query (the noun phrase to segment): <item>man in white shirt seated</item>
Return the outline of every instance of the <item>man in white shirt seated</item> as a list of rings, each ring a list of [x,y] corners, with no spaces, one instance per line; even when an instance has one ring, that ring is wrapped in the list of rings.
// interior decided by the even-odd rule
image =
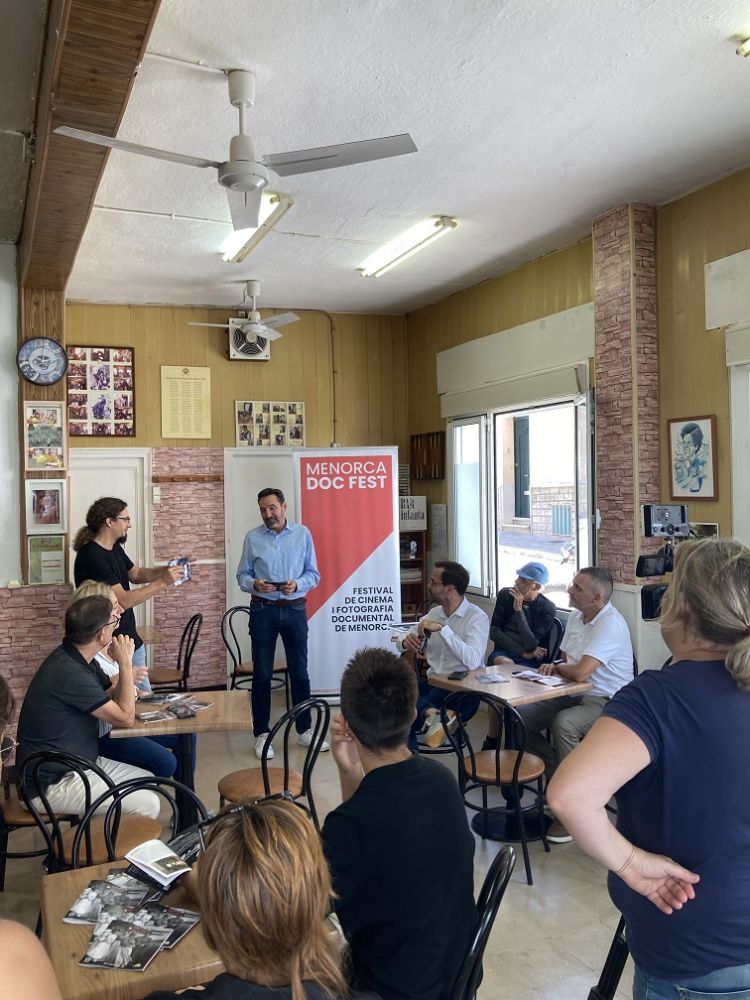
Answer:
[[[601,713],[604,706],[618,691],[633,679],[633,653],[631,637],[625,619],[610,602],[613,587],[612,578],[608,571],[599,567],[589,567],[579,570],[568,589],[571,611],[561,646],[562,663],[540,665],[539,672],[548,675],[558,675],[569,681],[591,681],[592,691],[580,696],[565,696],[520,707],[527,731],[526,750],[544,759],[548,780],[561,761],[575,749]],[[564,843],[572,839],[559,823],[554,823],[546,836],[554,843]],[[552,743],[544,735],[548,729],[551,733]]]
[[[420,680],[417,707],[417,718],[412,729],[411,749],[415,748],[415,736],[418,731],[428,746],[440,746],[445,735],[440,719],[440,707],[450,691],[429,685],[429,678],[434,675],[448,676],[454,673],[475,670],[483,665],[489,634],[489,619],[484,611],[468,602],[464,595],[469,583],[469,573],[461,564],[450,561],[437,561],[434,566],[428,586],[430,597],[439,604],[430,610],[404,638],[401,644],[402,649],[416,654],[421,652],[428,662],[427,680]],[[469,705],[464,718],[470,718],[476,710],[478,701],[472,711]]]

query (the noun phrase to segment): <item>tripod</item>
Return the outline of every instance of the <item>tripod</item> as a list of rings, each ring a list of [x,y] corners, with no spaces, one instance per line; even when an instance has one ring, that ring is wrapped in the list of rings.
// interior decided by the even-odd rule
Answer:
[[[621,918],[617,927],[598,982],[590,991],[588,995],[588,1000],[613,1000],[616,991],[629,953],[628,947],[625,936],[624,919]]]

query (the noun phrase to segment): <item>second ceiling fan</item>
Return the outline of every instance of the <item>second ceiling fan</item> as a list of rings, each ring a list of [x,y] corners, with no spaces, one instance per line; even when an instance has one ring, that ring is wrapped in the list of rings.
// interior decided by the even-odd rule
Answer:
[[[239,111],[239,133],[230,139],[229,160],[221,162],[163,150],[93,133],[63,125],[55,128],[53,132],[70,138],[127,152],[196,167],[217,169],[219,183],[226,189],[233,229],[258,228],[262,191],[268,184],[271,171],[281,177],[351,165],[415,152],[417,148],[410,135],[405,134],[261,156],[257,156],[252,138],[246,131],[246,115],[255,98],[255,79],[253,73],[245,70],[232,70],[227,72],[230,102]]]

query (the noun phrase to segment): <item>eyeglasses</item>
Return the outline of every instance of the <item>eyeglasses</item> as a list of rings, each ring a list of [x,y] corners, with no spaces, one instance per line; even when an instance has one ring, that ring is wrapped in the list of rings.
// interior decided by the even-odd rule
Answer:
[[[0,748],[0,761],[5,761],[19,745],[17,740],[9,737],[7,741],[4,741],[4,745]]]
[[[124,517],[118,516],[114,519],[122,521],[128,524],[132,524],[132,519],[130,516]]]
[[[109,622],[108,620],[107,626],[115,625],[119,625],[120,621],[120,616],[114,616]]]
[[[261,806],[269,802],[281,800],[289,802],[299,808],[309,817],[311,816],[309,809],[302,803],[296,800],[290,791],[286,790],[254,801],[241,803],[208,818],[196,824],[202,851],[206,849],[204,834],[205,829],[229,816],[236,815],[246,810],[257,806]]]

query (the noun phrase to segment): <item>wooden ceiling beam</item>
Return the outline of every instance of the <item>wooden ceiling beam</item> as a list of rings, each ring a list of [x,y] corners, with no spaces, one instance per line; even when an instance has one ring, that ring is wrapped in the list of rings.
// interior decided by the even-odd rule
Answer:
[[[31,173],[19,249],[19,283],[22,288],[65,290],[79,245],[86,226],[109,150],[52,134],[52,129],[62,124],[111,136],[116,135],[160,5],[160,0],[55,0],[50,5],[36,122],[36,158]]]

